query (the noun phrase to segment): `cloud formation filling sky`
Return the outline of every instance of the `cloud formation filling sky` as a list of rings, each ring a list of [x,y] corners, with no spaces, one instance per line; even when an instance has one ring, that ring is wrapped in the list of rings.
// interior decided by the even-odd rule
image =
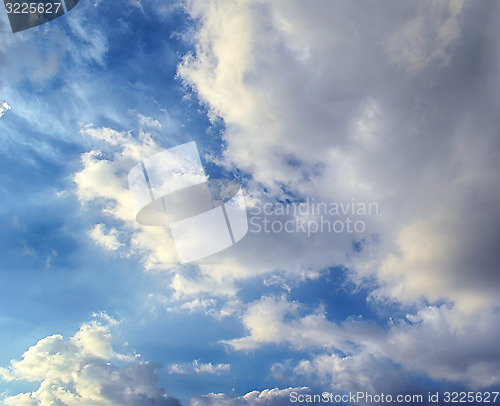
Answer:
[[[374,393],[426,393],[430,390],[492,390],[500,383],[499,266],[497,251],[500,241],[499,35],[497,3],[454,0],[426,0],[415,3],[330,1],[190,0],[180,4],[143,0],[114,4],[82,1],[69,14],[31,30],[11,34],[6,13],[0,20],[0,92],[1,216],[6,231],[1,239],[0,308],[1,345],[0,393],[6,405],[56,404],[269,405],[290,404],[290,393],[368,391]],[[135,221],[127,181],[129,169],[156,152],[195,140],[209,177],[237,179],[244,188],[250,228],[244,239],[225,251],[191,264],[180,265],[169,228],[143,226]],[[321,224],[320,205],[351,208],[325,219],[358,222],[361,231],[306,232],[303,224]],[[282,228],[264,231],[264,221]],[[307,205],[305,212],[283,211]],[[371,204],[375,211],[361,212]]]

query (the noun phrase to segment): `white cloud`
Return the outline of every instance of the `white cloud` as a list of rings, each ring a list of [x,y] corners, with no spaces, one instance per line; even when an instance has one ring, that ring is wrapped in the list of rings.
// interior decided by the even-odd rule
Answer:
[[[284,296],[279,299],[264,297],[250,305],[242,317],[242,322],[250,334],[242,338],[231,340],[224,342],[236,350],[251,350],[259,347],[264,344],[288,344],[298,350],[310,349],[315,347],[322,348],[340,349],[346,351],[350,349],[352,337],[346,333],[345,329],[327,320],[323,309],[318,309],[317,313],[302,317],[298,316],[299,303],[288,302]],[[371,331],[368,327],[366,334],[373,335],[377,331]]]
[[[375,280],[379,287],[373,297],[407,303],[451,301],[462,310],[486,308],[498,300],[498,260],[494,248],[499,242],[498,228],[500,193],[498,177],[500,150],[497,125],[488,126],[500,104],[497,97],[480,98],[472,95],[483,94],[481,83],[468,81],[468,74],[478,67],[476,58],[469,55],[477,42],[495,54],[495,48],[474,22],[477,14],[495,12],[497,8],[468,3],[426,1],[416,5],[401,3],[389,13],[383,5],[319,1],[312,7],[299,1],[253,2],[241,0],[222,7],[215,1],[189,1],[188,12],[199,22],[193,40],[197,52],[184,58],[178,69],[179,76],[193,89],[214,115],[224,119],[226,148],[221,162],[228,167],[245,170],[253,176],[248,185],[248,195],[258,203],[283,198],[283,187],[301,197],[330,202],[355,200],[378,203],[380,215],[367,218],[367,232],[359,236],[363,249],[355,254],[351,248],[355,236],[346,233],[305,238],[297,235],[247,235],[222,266],[212,266],[212,271],[239,279],[281,269],[295,279],[305,268],[316,272],[328,266],[343,265],[349,268],[349,278],[359,283]],[[481,67],[489,93],[500,84],[496,62],[485,61]],[[485,21],[486,31],[493,39],[499,30],[491,19]],[[465,103],[468,93],[472,99]]]
[[[94,147],[82,156],[82,170],[74,176],[79,200],[87,206],[96,205],[104,219],[92,228],[91,238],[113,250],[123,243],[151,269],[169,269],[174,275],[170,283],[176,298],[188,300],[178,308],[208,311],[219,303],[210,296],[235,299],[242,280],[280,270],[286,287],[289,278],[301,280],[317,277],[323,267],[349,265],[349,277],[360,283],[374,276],[377,286],[372,298],[417,305],[419,309],[384,332],[364,322],[330,323],[322,310],[302,317],[299,304],[267,297],[250,305],[241,318],[248,335],[225,342],[235,350],[251,350],[267,344],[288,345],[295,349],[312,348],[321,353],[296,365],[295,373],[321,376],[335,387],[383,387],[394,363],[409,371],[478,388],[498,382],[498,306],[499,154],[497,115],[500,95],[496,39],[498,35],[498,5],[470,4],[467,10],[461,1],[424,1],[415,5],[406,3],[358,4],[349,1],[317,2],[314,7],[295,0],[219,2],[215,1],[190,1],[188,11],[199,20],[195,37],[196,54],[187,56],[179,67],[179,76],[195,90],[214,116],[223,117],[227,149],[221,163],[248,171],[253,177],[248,189],[249,197],[262,202],[283,196],[282,185],[299,195],[330,201],[378,201],[382,214],[369,220],[369,231],[380,235],[376,240],[367,234],[360,253],[352,252],[352,235],[249,235],[233,248],[196,267],[179,269],[172,266],[177,260],[170,235],[161,228],[142,228],[133,219],[126,182],[128,169],[160,148],[146,132],[137,137],[111,128],[84,127],[81,134],[90,138]],[[106,330],[91,324],[67,342],[57,335],[41,340],[25,358],[0,374],[9,380],[24,375],[43,382],[38,392],[9,398],[12,404],[32,403],[49,393],[47,384],[60,389],[49,395],[71,403],[76,389],[66,388],[66,379],[79,380],[86,396],[114,397],[99,382],[120,384],[141,374],[152,379],[152,366],[142,363],[124,370],[102,364],[106,358],[125,360],[113,352]],[[15,58],[2,59],[2,75],[8,83],[26,78],[35,84],[49,83],[59,70],[61,57],[54,46],[43,56],[34,45],[28,47],[30,36],[8,36],[2,44],[3,51],[22,50]],[[42,40],[61,45],[82,67],[89,63],[105,64],[108,42],[102,31],[85,31],[83,20],[71,21],[75,44],[60,42],[57,29]],[[208,395],[196,404],[264,404],[284,394],[276,389],[232,399],[226,395]],[[7,96],[21,116],[30,117],[42,132],[58,123],[48,119],[37,98],[23,109],[12,88]],[[152,130],[160,128],[155,118],[138,115],[140,126]],[[77,100],[85,100],[81,84],[66,84]],[[241,303],[221,310],[232,315],[243,308]],[[80,373],[69,362],[76,362],[88,362]],[[426,306],[428,301],[447,305]],[[94,376],[104,377],[95,384]],[[349,355],[334,354],[337,349]]]
[[[161,123],[156,119],[143,115],[139,114],[138,116],[141,127],[148,128],[157,129],[161,129],[162,127]]]
[[[399,324],[390,329],[387,335],[386,352],[393,361],[399,363],[409,370],[427,374],[431,379],[465,384],[469,387],[477,390],[494,386],[500,383],[499,363],[500,359],[500,352],[496,343],[500,338],[500,332],[495,327],[500,321],[500,314],[497,308],[482,309],[481,313],[467,314],[449,306],[429,306],[408,317],[408,322]]]
[[[309,389],[305,387],[295,388],[290,388],[284,389],[267,389],[260,391],[252,391],[240,397],[231,397],[225,394],[212,394],[204,395],[203,397],[191,400],[191,406],[210,406],[214,405],[221,406],[253,406],[262,405],[271,406],[290,405],[290,393],[301,394],[305,394],[309,392]]]
[[[191,363],[177,363],[170,365],[169,369],[169,373],[174,374],[185,374],[189,373],[204,374],[212,374],[219,375],[222,373],[226,373],[230,371],[231,365],[226,363],[212,364],[211,362],[207,363],[203,363],[198,360],[195,360]]]
[[[169,285],[175,295],[168,301],[171,306],[177,300],[186,301],[184,309],[197,304],[193,301],[201,294],[226,298],[234,297],[237,293],[235,279],[254,276],[246,271],[240,275],[237,267],[232,267],[231,262],[209,259],[206,263],[188,266],[195,272],[184,273],[186,267],[179,267],[177,253],[173,239],[167,227],[141,226],[134,217],[128,186],[128,174],[131,168],[143,159],[155,154],[161,150],[149,133],[141,132],[136,139],[130,133],[118,131],[108,127],[95,128],[91,125],[84,125],[81,129],[81,134],[92,139],[95,144],[94,149],[81,155],[82,169],[73,176],[76,187],[76,193],[83,206],[95,209],[102,215],[103,220],[92,227],[89,235],[93,241],[107,249],[116,250],[123,246],[122,255],[134,255],[143,263],[146,269],[169,272],[172,276]],[[207,304],[214,303],[206,300],[203,304],[205,309]]]
[[[11,106],[5,101],[0,101],[0,117],[2,117],[5,113],[7,111],[11,110]]]
[[[81,130],[82,135],[89,137],[97,144],[93,150],[82,154],[82,169],[74,175],[77,196],[83,205],[95,207],[104,217],[103,221],[93,226],[89,235],[94,241],[105,248],[115,250],[124,244],[124,252],[139,256],[147,269],[165,270],[173,274],[169,286],[175,293],[175,299],[185,299],[191,302],[201,294],[205,294],[222,297],[234,297],[237,293],[236,280],[255,276],[255,271],[247,268],[238,266],[239,258],[232,258],[225,256],[220,260],[215,256],[190,268],[196,271],[186,274],[178,266],[177,254],[173,240],[167,228],[142,226],[134,219],[128,187],[127,176],[131,168],[141,160],[152,155],[161,149],[154,141],[149,133],[140,133],[137,139],[127,132],[120,132],[108,127],[95,128],[91,125],[84,125]],[[266,271],[270,268],[266,263],[261,273]]]
[[[498,318],[492,310],[498,301],[497,258],[499,206],[498,175],[499,148],[494,125],[485,126],[498,103],[493,96],[489,106],[473,95],[470,103],[461,103],[455,92],[481,93],[462,73],[474,65],[458,39],[466,34],[480,42],[481,35],[462,22],[470,18],[460,3],[421,2],[417,7],[401,4],[391,13],[379,6],[347,2],[318,2],[314,8],[295,1],[224,3],[191,0],[188,11],[199,20],[195,37],[196,54],[187,56],[177,70],[183,81],[192,86],[214,116],[220,116],[226,125],[223,164],[248,171],[254,178],[248,185],[248,197],[259,204],[283,196],[282,186],[301,196],[329,202],[358,200],[379,203],[380,215],[366,219],[369,232],[361,236],[362,252],[352,251],[353,234],[317,234],[310,238],[299,234],[248,234],[238,245],[184,271],[171,266],[176,260],[172,241],[161,228],[142,229],[132,220],[125,174],[138,160],[155,152],[158,146],[147,136],[138,140],[116,130],[84,128],[83,133],[108,145],[83,156],[84,168],[75,178],[82,202],[102,202],[104,213],[124,224],[118,241],[127,242],[133,252],[141,252],[148,268],[171,269],[174,298],[165,298],[160,305],[172,309],[174,299],[187,301],[177,308],[208,312],[220,303],[213,297],[235,299],[241,281],[280,270],[285,287],[290,279],[316,278],[322,269],[337,265],[349,266],[348,277],[358,283],[374,279],[372,299],[416,305],[423,322],[398,321],[385,332],[371,324],[349,319],[342,323],[329,322],[323,311],[300,317],[297,304],[269,298],[251,304],[240,318],[248,335],[224,342],[235,350],[252,350],[267,344],[287,345],[295,349],[315,348],[319,354],[299,364],[295,372],[331,376],[332,368],[341,371],[327,381],[334,385],[354,386],[358,375],[369,388],[384,386],[384,373],[397,375],[397,368],[475,387],[499,380],[492,371],[498,363],[497,354],[479,353],[474,348],[479,336],[467,331],[455,334],[469,322],[485,337],[480,346],[491,349],[498,337],[491,331]],[[485,66],[488,86],[498,90],[498,71]],[[450,304],[427,311],[426,302],[443,302]],[[444,327],[432,324],[432,311],[440,315]],[[457,364],[458,355],[441,356],[448,351],[463,354],[461,365]],[[155,126],[154,120],[139,117],[143,125]],[[437,341],[435,351],[423,344]],[[417,358],[419,351],[433,356]],[[414,353],[415,362],[403,354]],[[496,32],[491,20],[487,29]],[[110,146],[117,149],[101,155]],[[443,80],[450,75],[452,86]]]
[[[154,301],[161,303],[162,307],[166,307],[167,312],[188,310],[190,313],[201,312],[219,320],[240,314],[246,307],[243,302],[236,298],[221,297],[219,291],[217,298],[214,297],[206,298],[202,296],[199,298],[195,298],[189,301],[188,292],[183,291],[184,295],[180,296],[181,289],[176,289],[174,297],[168,298],[164,296],[160,299],[151,294],[150,297]],[[155,308],[154,303],[153,308]]]
[[[119,243],[126,243],[130,253],[140,255],[147,269],[167,269],[177,263],[177,256],[171,237],[164,227],[144,227],[135,221],[128,188],[127,176],[129,171],[138,161],[161,150],[147,133],[141,133],[138,139],[134,139],[131,134],[120,132],[110,128],[94,128],[90,125],[86,125],[81,130],[83,135],[89,136],[99,143],[99,148],[86,153],[82,154],[82,169],[74,175],[74,180],[77,186],[76,192],[81,203],[85,205],[96,204],[101,213],[111,222],[119,222],[120,226],[110,227],[110,231],[104,236],[102,235],[104,225],[95,225],[91,232],[91,236],[95,241],[108,247],[117,247]]]
[[[83,170],[75,177],[81,202],[101,204],[104,213],[123,223],[119,240],[128,244],[133,252],[142,253],[149,268],[171,268],[174,299],[187,301],[178,308],[206,311],[220,303],[213,298],[236,300],[241,281],[279,271],[284,284],[318,277],[322,269],[344,264],[349,278],[372,289],[372,305],[385,301],[416,307],[407,320],[397,320],[385,330],[352,318],[340,323],[330,322],[322,310],[301,317],[299,304],[267,297],[250,305],[240,318],[248,335],[224,342],[235,350],[252,350],[267,344],[287,345],[294,349],[314,348],[319,353],[298,364],[294,373],[319,375],[336,386],[355,387],[358,375],[365,387],[384,387],[384,376],[397,376],[398,369],[476,387],[498,382],[497,332],[498,278],[499,209],[500,205],[498,123],[495,115],[500,107],[498,63],[487,55],[498,55],[493,39],[498,37],[498,23],[492,17],[477,25],[478,16],[495,15],[499,5],[455,2],[390,3],[390,8],[373,3],[317,2],[314,7],[292,0],[268,2],[234,1],[221,6],[219,2],[191,0],[186,10],[198,21],[193,39],[196,52],[185,57],[177,72],[209,108],[211,117],[221,117],[225,123],[222,165],[247,171],[253,178],[247,184],[249,207],[286,197],[283,188],[299,196],[329,202],[377,202],[381,214],[366,219],[368,232],[359,236],[342,234],[250,233],[235,246],[183,271],[170,265],[176,261],[171,238],[159,228],[143,229],[131,218],[125,174],[140,159],[156,151],[157,146],[147,135],[136,141],[130,135],[110,129],[82,130],[91,137],[104,140],[106,146],[83,155]],[[226,395],[211,395],[206,401],[232,402]],[[360,241],[361,252],[352,250],[353,239]],[[172,308],[171,297],[161,303]]]
[[[115,251],[125,244],[120,243],[118,237],[119,233],[117,229],[111,228],[107,233],[103,224],[96,224],[92,229],[89,234],[96,244],[100,245],[106,249]]]
[[[292,370],[287,372],[292,374],[298,379],[310,379],[335,393],[361,392],[390,394],[413,393],[419,390],[417,383],[408,379],[406,373],[392,363],[389,359],[376,357],[368,352],[361,352],[356,354],[340,355],[333,353],[325,353],[314,356],[310,359],[300,360]],[[411,382],[409,386],[407,381]]]
[[[156,386],[157,378],[154,365],[140,360],[138,356],[118,353],[113,350],[111,327],[115,322],[105,315],[99,319],[82,325],[75,335],[66,340],[60,335],[55,334],[39,341],[25,352],[21,360],[11,362],[10,368],[0,368],[0,375],[3,379],[35,382],[39,382],[39,388],[32,392],[6,396],[2,400],[2,404],[10,406],[55,404],[69,406],[87,404],[107,406],[126,405],[145,405],[153,403],[163,405],[181,406],[176,399],[167,397],[164,391]],[[117,366],[112,363],[118,361],[123,366]]]
[[[285,345],[297,350],[307,349],[314,354],[311,359],[303,359],[289,372],[296,376],[307,376],[329,385],[335,390],[379,392],[383,390],[394,393],[412,382],[409,377],[413,374],[424,374],[435,380],[462,384],[477,390],[490,387],[500,382],[498,371],[500,352],[495,344],[500,338],[500,333],[493,328],[500,320],[500,315],[495,308],[483,309],[482,315],[465,313],[452,306],[429,306],[400,320],[389,321],[386,329],[361,319],[349,318],[338,324],[327,319],[323,309],[318,309],[316,313],[300,316],[301,310],[299,303],[290,302],[283,297],[277,298],[264,297],[249,306],[241,318],[248,333],[245,337],[225,341],[232,349],[240,351],[254,350],[266,344]]]

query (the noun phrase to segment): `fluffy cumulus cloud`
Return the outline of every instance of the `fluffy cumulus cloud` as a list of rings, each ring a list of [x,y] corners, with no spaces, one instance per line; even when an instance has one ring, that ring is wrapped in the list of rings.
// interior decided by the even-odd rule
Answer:
[[[207,293],[223,298],[234,297],[237,292],[234,282],[238,277],[238,273],[228,265],[216,262],[210,262],[203,268],[194,268],[194,276],[187,276],[179,266],[179,259],[172,235],[167,226],[143,226],[135,220],[128,182],[129,171],[142,160],[163,150],[153,137],[153,131],[161,127],[160,123],[153,118],[139,115],[141,126],[138,136],[108,127],[96,128],[90,124],[81,126],[81,134],[93,142],[95,148],[81,155],[81,168],[73,177],[76,187],[75,192],[84,210],[95,210],[102,221],[90,227],[88,235],[96,244],[119,255],[128,257],[132,256],[142,263],[145,269],[170,273],[169,286],[174,293],[173,301],[182,300],[184,307],[199,308],[210,302],[199,300],[198,296]]]
[[[498,352],[493,349],[498,339],[493,327],[498,321],[499,260],[496,251],[500,241],[499,127],[496,112],[500,106],[499,90],[498,25],[491,16],[498,12],[499,4],[428,0],[414,4],[389,1],[379,3],[275,1],[271,3],[240,0],[225,3],[191,0],[186,8],[198,24],[194,37],[195,52],[186,55],[178,69],[179,76],[194,90],[213,116],[223,119],[226,147],[220,164],[249,173],[248,194],[256,206],[270,202],[308,198],[326,202],[377,202],[380,212],[366,218],[366,233],[319,233],[308,238],[298,233],[265,233],[247,235],[226,265],[211,265],[214,274],[240,277],[280,269],[295,279],[333,265],[346,266],[350,280],[369,287],[371,303],[390,302],[417,309],[385,330],[366,333],[366,340],[349,331],[353,323],[332,324],[320,313],[285,322],[284,315],[294,314],[296,304],[265,298],[251,306],[240,318],[250,334],[227,342],[235,350],[249,350],[267,343],[287,344],[295,348],[322,345],[349,353],[345,360],[325,353],[301,368],[322,371],[343,368],[344,372],[334,375],[333,384],[344,376],[354,379],[356,369],[369,360],[372,365],[395,365],[439,379],[481,388],[498,382]],[[356,237],[360,243],[356,251],[351,248]]]
[[[274,389],[268,389],[261,391],[252,391],[240,397],[233,397],[223,394],[209,394],[191,401],[191,406],[210,406],[214,405],[221,406],[255,406],[259,405],[274,406],[288,405],[293,404],[289,400],[298,399],[298,395],[305,395],[309,393],[308,388],[302,387],[300,388]]]
[[[361,276],[376,276],[385,289],[379,293],[405,301],[448,299],[466,304],[481,302],[487,307],[499,285],[493,248],[498,242],[498,168],[498,138],[494,127],[485,124],[499,102],[488,86],[498,87],[497,59],[487,57],[495,48],[473,24],[476,19],[498,5],[475,5],[449,1],[427,1],[414,5],[387,2],[386,6],[345,2],[316,2],[312,5],[294,1],[252,2],[242,0],[224,4],[191,1],[188,9],[201,25],[195,36],[196,54],[186,56],[178,73],[197,93],[213,114],[222,117],[226,126],[224,164],[247,170],[257,184],[249,193],[260,199],[283,197],[283,188],[303,198],[312,197],[322,201],[352,201],[377,202],[380,209],[378,217],[367,219],[370,232],[379,234],[382,239],[358,255],[343,261]],[[344,233],[334,240],[329,236],[321,236],[332,248],[327,253],[321,242],[295,241],[304,251],[296,250],[289,237],[280,249],[280,258],[292,258],[300,263],[309,260],[318,267],[340,262],[339,253],[345,254],[347,243],[354,236]],[[483,43],[485,62],[480,65],[486,81],[472,83],[464,78],[472,65],[478,66],[468,44]],[[495,33],[494,21],[486,20],[487,32]],[[456,97],[457,92],[472,93],[468,101]],[[260,191],[263,185],[269,193],[264,197]],[[371,241],[364,234],[365,246]],[[484,90],[490,96],[480,97]]]
[[[287,344],[298,350],[317,348],[330,348],[340,350],[344,352],[352,351],[352,343],[362,341],[364,337],[370,337],[375,341],[377,336],[380,336],[381,328],[350,320],[342,326],[327,321],[324,309],[318,308],[317,312],[303,317],[299,315],[299,304],[295,302],[290,302],[284,297],[278,298],[264,297],[249,305],[241,320],[250,335],[225,342],[231,347],[237,350],[249,350],[257,348],[264,344]]]
[[[498,324],[499,261],[496,252],[500,240],[499,127],[496,113],[500,106],[498,44],[497,3],[428,0],[413,4],[386,0],[380,3],[278,0],[273,2],[238,0],[225,2],[190,0],[186,10],[197,23],[193,34],[194,52],[186,55],[178,67],[178,75],[208,108],[211,119],[223,119],[224,151],[217,164],[244,171],[251,232],[235,246],[180,273],[171,236],[164,229],[140,227],[133,218],[127,186],[127,173],[134,164],[161,149],[147,131],[137,137],[111,128],[84,126],[81,132],[101,145],[82,155],[82,169],[74,178],[80,200],[85,206],[98,205],[103,217],[90,233],[95,242],[112,251],[140,254],[147,268],[170,269],[174,298],[186,300],[180,308],[210,312],[220,297],[238,305],[219,311],[238,315],[248,334],[224,342],[231,351],[251,351],[265,345],[282,345],[297,350],[314,349],[313,355],[289,367],[294,374],[322,380],[335,388],[376,389],[387,388],[387,376],[397,376],[402,371],[480,389],[499,382],[500,355],[495,348],[499,338],[493,327]],[[300,304],[283,298],[263,297],[245,308],[238,300],[238,290],[246,279],[279,271],[285,285],[319,277],[326,267],[343,266],[350,280],[369,289],[372,306],[388,302],[409,309],[407,317],[396,317],[384,327],[351,318],[339,323],[329,321],[323,309],[304,316]],[[262,210],[269,203],[288,201],[376,203],[376,213],[345,212],[366,225],[362,232],[305,232],[302,227],[310,221],[322,224],[317,212],[295,213]],[[194,404],[259,404],[254,398],[208,395]],[[156,119],[140,115],[139,122],[151,131],[162,128]],[[255,230],[266,221],[292,229]],[[175,370],[192,369],[194,365],[178,364]]]
[[[167,397],[163,389],[157,387],[156,366],[141,360],[138,355],[128,355],[115,352],[112,346],[112,329],[116,322],[104,314],[97,319],[82,325],[77,333],[65,340],[61,335],[57,334],[41,339],[24,353],[21,360],[12,361],[10,367],[0,369],[0,377],[9,381],[15,380],[39,383],[38,390],[3,397],[2,404],[10,406],[33,405],[99,405],[106,406],[129,405],[150,405],[181,406],[176,399]]]
[[[499,311],[488,311],[480,318],[475,315],[467,315],[450,306],[428,306],[400,320],[392,321],[383,327],[365,320],[350,317],[340,323],[328,320],[324,309],[319,308],[315,313],[303,315],[299,304],[282,298],[264,297],[250,305],[241,318],[248,333],[246,336],[223,342],[234,350],[244,351],[254,350],[264,345],[286,345],[295,350],[308,351],[314,354],[311,359],[303,359],[293,366],[276,365],[275,374],[307,377],[319,381],[337,391],[363,391],[395,393],[404,389],[415,390],[420,385],[410,378],[410,373],[427,375],[438,381],[447,381],[468,386],[475,389],[487,388],[500,383],[498,368],[500,352],[493,344],[500,339],[500,334],[493,328],[500,320]]]
[[[137,254],[142,256],[144,264],[147,269],[165,269],[177,263],[177,257],[171,236],[164,227],[142,227],[135,220],[128,187],[128,171],[141,160],[148,157],[161,150],[152,138],[150,133],[141,131],[138,138],[134,138],[130,133],[120,132],[107,127],[95,128],[90,125],[84,125],[81,130],[81,134],[96,142],[96,148],[81,155],[82,169],[74,175],[77,196],[84,206],[93,205],[100,212],[104,222],[94,225],[89,232],[90,237],[99,245],[108,250],[118,251],[126,241],[128,249],[123,255]],[[117,226],[107,228],[106,222]]]

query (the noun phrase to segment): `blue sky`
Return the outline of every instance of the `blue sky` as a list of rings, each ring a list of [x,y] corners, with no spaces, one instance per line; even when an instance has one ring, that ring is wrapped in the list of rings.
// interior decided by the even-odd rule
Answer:
[[[353,392],[413,394],[459,390],[495,391],[500,383],[499,321],[499,162],[500,52],[496,2],[442,1],[359,3],[344,1],[185,1],[134,0],[116,3],[83,0],[66,15],[32,29],[12,34],[6,13],[0,13],[0,221],[0,402],[6,405],[290,405],[290,393]],[[158,152],[194,140],[208,176],[235,179],[242,184],[250,224],[293,225],[293,232],[250,232],[233,247],[193,263],[179,264],[173,239],[167,228],[142,226],[134,220],[126,176],[138,162]],[[350,215],[363,226],[362,232],[302,232],[297,224],[346,221],[349,214],[320,218],[310,210],[299,218],[276,208],[313,202],[329,204],[377,204],[377,213]]]

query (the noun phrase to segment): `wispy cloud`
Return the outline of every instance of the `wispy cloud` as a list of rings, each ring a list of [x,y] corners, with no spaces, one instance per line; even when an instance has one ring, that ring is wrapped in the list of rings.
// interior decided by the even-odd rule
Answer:
[[[191,363],[177,363],[170,365],[168,369],[170,374],[185,374],[189,373],[202,374],[213,374],[217,375],[229,372],[231,368],[231,365],[226,363],[212,364],[211,362],[207,363],[203,363],[198,360],[195,360]]]

